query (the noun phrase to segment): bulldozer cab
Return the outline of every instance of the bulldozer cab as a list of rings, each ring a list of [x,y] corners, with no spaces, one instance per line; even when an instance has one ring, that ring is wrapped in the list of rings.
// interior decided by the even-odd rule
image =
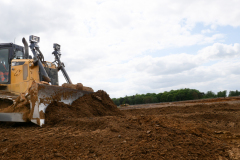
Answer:
[[[0,45],[0,84],[8,84],[10,83],[11,67],[11,63],[12,59],[23,59],[24,57],[23,47],[16,45],[12,43],[3,43],[1,44]]]

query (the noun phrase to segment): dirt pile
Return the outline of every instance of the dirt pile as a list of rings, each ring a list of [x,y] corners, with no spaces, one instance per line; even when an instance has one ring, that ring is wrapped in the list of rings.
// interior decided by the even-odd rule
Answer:
[[[85,95],[81,97],[76,100],[70,105],[65,104],[61,102],[52,102],[47,108],[45,112],[45,119],[46,125],[54,125],[58,123],[62,123],[61,124],[72,125],[71,119],[74,119],[86,117],[110,116],[122,115],[120,111],[110,98],[108,94],[104,91],[100,90],[97,92]]]
[[[85,91],[94,92],[94,91],[91,87],[83,86],[83,84],[82,83],[72,84],[65,83],[61,85],[63,86],[61,87],[67,88],[80,90]]]

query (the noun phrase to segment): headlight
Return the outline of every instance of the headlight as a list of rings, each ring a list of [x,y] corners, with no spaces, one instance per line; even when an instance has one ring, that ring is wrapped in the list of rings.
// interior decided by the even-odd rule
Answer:
[[[40,37],[39,37],[32,35],[29,37],[29,41],[32,42],[36,42],[36,43],[40,42]]]

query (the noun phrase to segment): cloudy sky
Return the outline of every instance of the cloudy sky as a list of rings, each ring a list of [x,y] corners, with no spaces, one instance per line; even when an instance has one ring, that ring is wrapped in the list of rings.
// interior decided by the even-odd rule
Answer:
[[[99,0],[95,1],[67,0],[53,0],[49,1],[29,0],[0,0],[0,43],[14,42],[20,45],[22,37],[28,38],[31,34],[40,36],[41,41],[39,45],[44,55],[46,60],[53,61],[52,49],[53,43],[61,44],[62,59],[73,83],[82,83],[86,86],[90,86],[95,90],[101,89],[107,91],[111,98],[116,98],[138,94],[157,93],[174,89],[187,88],[197,89],[204,92],[211,90],[215,92],[222,90],[240,90],[240,1],[236,0],[168,0],[150,0],[146,1],[136,0]],[[60,84],[65,82],[61,72],[59,72]]]

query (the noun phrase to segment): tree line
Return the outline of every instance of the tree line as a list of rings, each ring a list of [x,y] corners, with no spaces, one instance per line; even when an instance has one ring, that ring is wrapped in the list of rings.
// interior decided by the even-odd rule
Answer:
[[[131,105],[138,104],[155,103],[166,102],[180,101],[187,100],[191,100],[208,98],[227,97],[227,92],[226,90],[217,92],[217,94],[211,91],[208,91],[205,93],[195,89],[184,88],[186,89],[180,89],[176,90],[166,91],[165,92],[156,94],[157,93],[138,94],[132,96],[128,96],[117,98],[112,98],[113,102],[118,106],[122,104],[127,104]],[[237,89],[236,91],[230,91],[228,95],[228,97],[235,96],[239,96],[240,94],[240,93]]]

